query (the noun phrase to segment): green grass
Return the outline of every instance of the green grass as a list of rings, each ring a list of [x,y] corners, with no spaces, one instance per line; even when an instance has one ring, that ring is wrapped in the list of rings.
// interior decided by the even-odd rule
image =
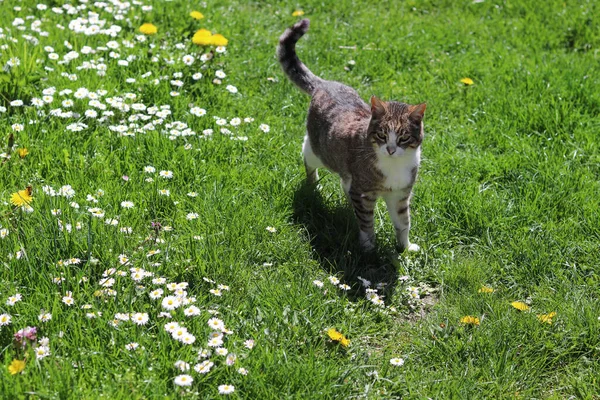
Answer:
[[[11,324],[0,327],[0,398],[109,398],[218,397],[218,385],[235,385],[232,397],[253,399],[308,398],[596,398],[600,392],[599,250],[600,236],[600,101],[598,67],[600,8],[596,1],[491,1],[321,2],[310,0],[297,5],[311,21],[311,30],[298,44],[298,55],[317,75],[354,86],[361,95],[427,104],[422,164],[414,193],[412,239],[423,248],[418,254],[396,254],[392,226],[382,203],[377,210],[377,254],[365,255],[357,247],[357,227],[335,176],[324,172],[319,191],[305,187],[301,150],[308,99],[284,78],[274,54],[278,36],[296,20],[287,2],[208,1],[206,7],[181,1],[154,1],[152,12],[133,4],[121,20],[89,3],[72,16],[51,11],[65,2],[54,1],[41,11],[33,1],[3,0],[0,18],[0,65],[17,56],[21,64],[0,73],[0,152],[8,153],[9,134],[15,134],[11,158],[0,161],[0,228],[9,234],[0,240],[0,314],[11,315]],[[149,277],[138,283],[129,276],[131,267],[141,268],[169,282],[188,282],[187,295],[201,311],[197,317],[184,317],[183,307],[170,313],[197,338],[190,346],[176,341],[165,331],[160,300],[150,300],[149,293],[160,286]],[[195,382],[188,388],[174,385],[177,359],[197,365],[199,349],[207,347],[212,309],[233,333],[224,336],[224,347],[238,356],[233,366],[225,365],[225,356],[211,355],[214,366],[207,375],[188,370]],[[154,130],[123,137],[108,126],[154,121],[126,121],[136,111],[118,112],[105,98],[136,93],[126,104],[169,105],[172,113]],[[228,51],[203,64],[198,58],[205,51],[190,42],[191,34],[202,27],[229,38]],[[58,92],[83,88],[108,91],[100,100],[116,113],[102,121],[84,117],[88,102]],[[76,33],[67,28],[76,17],[88,18],[88,10],[100,13],[99,18],[123,28],[117,37]],[[38,326],[38,338],[49,337],[50,355],[37,361],[30,345],[24,350],[13,343],[13,334],[26,326]],[[10,195],[30,185],[33,189],[33,213],[22,212],[9,203]],[[252,117],[255,121],[226,128],[247,140],[232,140],[221,132],[214,118]],[[117,313],[148,312],[149,322],[141,327],[125,321],[116,328],[109,324]],[[381,284],[385,306],[377,306],[367,299],[359,277]],[[113,267],[128,274],[115,277],[115,296],[98,293],[103,272]],[[95,49],[116,39],[120,59],[136,55],[125,68],[105,50],[83,55],[83,45]],[[185,122],[197,134],[170,139],[166,123]],[[158,34],[142,44],[134,40],[143,21],[158,25]],[[38,108],[29,105],[47,87],[56,87],[53,104]],[[79,117],[61,118],[48,114],[70,98]],[[330,342],[325,331],[334,326],[352,341],[348,349]],[[76,67],[102,57],[107,68],[105,77]],[[68,184],[76,191],[73,198],[45,195],[45,184],[57,189]],[[10,362],[28,357],[23,374],[9,375]],[[57,63],[69,52],[64,40],[81,54],[67,64]],[[459,322],[466,315],[478,316],[481,325],[472,328]],[[334,287],[327,278],[333,275],[352,288],[346,291]],[[171,97],[171,79],[184,81],[179,96]],[[527,301],[531,310],[522,313],[510,306],[515,301]],[[551,324],[540,323],[536,315],[557,312]],[[81,132],[71,132],[66,126],[78,121],[88,124]],[[188,112],[192,104],[208,111],[199,118]],[[221,85],[211,83],[220,68],[227,74]],[[105,217],[92,218],[89,207],[102,207]],[[206,18],[195,22],[187,14],[196,8]],[[30,28],[34,19],[40,19],[44,37]],[[189,67],[179,61],[187,53],[198,59]],[[209,292],[220,284],[230,286],[219,297]],[[60,300],[71,290],[75,305],[69,307]],[[50,60],[44,46],[52,46],[61,59]],[[419,287],[420,299],[410,299],[408,287]],[[50,322],[37,321],[42,310],[53,314]],[[12,25],[16,17],[25,19],[25,31]],[[23,300],[11,306],[6,301],[18,292]],[[15,150],[25,146],[30,153],[21,160]],[[400,368],[389,363],[396,356],[406,360]],[[128,255],[131,264],[119,265],[119,254]],[[482,284],[496,289],[492,294],[479,293]],[[160,170],[173,171],[173,179],[160,178]],[[119,219],[118,227],[105,224],[106,218]],[[248,338],[256,341],[253,350],[243,346]],[[201,138],[204,129],[214,129],[211,138]],[[459,82],[465,76],[474,80],[472,87]],[[140,346],[131,352],[124,347],[133,341]],[[121,208],[121,201],[133,201],[132,209]],[[228,93],[226,85],[235,85],[240,93]],[[24,130],[14,133],[12,124],[24,124]],[[155,230],[152,221],[173,228]],[[77,264],[60,263],[73,257],[82,260]],[[144,173],[145,166],[155,166],[155,174]],[[136,43],[131,49],[123,45],[124,38]],[[203,79],[193,81],[191,75],[202,71]],[[170,197],[158,195],[161,188],[170,190]],[[8,105],[19,98],[26,107]],[[60,74],[77,74],[74,82]],[[39,38],[37,45],[21,35]]]

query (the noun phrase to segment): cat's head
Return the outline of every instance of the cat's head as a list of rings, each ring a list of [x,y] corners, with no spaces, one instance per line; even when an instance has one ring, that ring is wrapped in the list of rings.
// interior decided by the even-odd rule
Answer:
[[[391,101],[387,102],[382,101],[373,95],[371,98],[371,110],[372,116],[368,131],[368,136],[377,154],[381,156],[394,157],[399,157],[408,151],[415,150],[421,145],[423,138],[423,118],[426,107],[425,103],[414,105]]]

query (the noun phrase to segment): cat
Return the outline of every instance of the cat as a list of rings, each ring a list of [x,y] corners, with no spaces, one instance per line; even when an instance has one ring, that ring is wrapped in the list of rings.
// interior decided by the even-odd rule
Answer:
[[[325,80],[313,74],[299,59],[295,50],[296,43],[309,29],[309,19],[304,19],[287,29],[280,37],[277,52],[278,59],[284,72],[293,83],[312,97],[307,115],[307,132],[303,145],[304,163],[308,182],[315,183],[318,179],[317,169],[323,167],[340,175],[343,189],[352,206],[360,228],[359,243],[364,250],[369,251],[375,249],[374,212],[377,198],[383,196],[396,231],[397,244],[401,250],[418,251],[420,246],[409,241],[410,219],[410,201],[420,162],[421,144],[424,136],[423,121],[426,104],[411,105],[393,101],[385,102],[372,95],[369,108],[354,89],[338,82]]]

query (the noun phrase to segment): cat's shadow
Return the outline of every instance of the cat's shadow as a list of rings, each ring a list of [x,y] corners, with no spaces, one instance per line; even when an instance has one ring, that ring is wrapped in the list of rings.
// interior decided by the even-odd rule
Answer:
[[[398,278],[398,272],[393,260],[397,257],[397,252],[393,249],[383,247],[371,252],[366,252],[362,250],[358,242],[358,225],[350,205],[345,201],[329,201],[325,199],[323,193],[313,184],[309,183],[304,180],[297,188],[293,196],[294,222],[303,226],[306,230],[312,247],[322,268],[328,273],[337,276],[344,283],[352,287],[348,294],[351,299],[364,298],[364,288],[359,277],[372,282],[372,289],[379,283],[381,288],[378,293],[383,294],[385,299],[391,298]]]

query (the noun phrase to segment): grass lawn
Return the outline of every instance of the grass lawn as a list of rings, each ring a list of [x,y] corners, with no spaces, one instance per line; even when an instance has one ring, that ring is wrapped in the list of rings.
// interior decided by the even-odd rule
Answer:
[[[592,0],[510,0],[306,1],[302,3],[249,1],[62,1],[0,0],[0,289],[0,398],[178,398],[337,399],[598,398],[600,391],[600,73],[600,3]],[[335,175],[323,171],[319,189],[306,186],[300,151],[309,99],[284,78],[274,54],[278,38],[285,28],[304,16],[311,20],[311,31],[298,43],[298,56],[319,76],[352,85],[366,101],[372,93],[383,99],[427,104],[422,163],[412,202],[412,240],[421,246],[420,253],[396,253],[394,231],[382,202],[376,209],[377,252],[363,255],[358,246],[357,225]],[[205,45],[192,44],[192,36],[201,27],[224,37],[202,36]],[[139,31],[143,23],[153,23],[158,32],[146,36]]]

